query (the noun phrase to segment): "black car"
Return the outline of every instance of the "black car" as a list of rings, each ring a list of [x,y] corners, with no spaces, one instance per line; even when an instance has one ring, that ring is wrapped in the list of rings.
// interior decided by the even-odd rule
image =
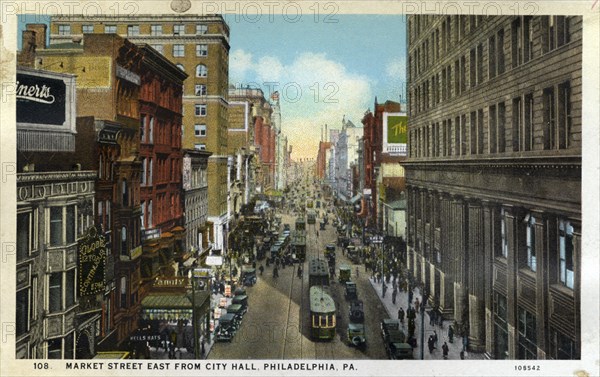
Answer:
[[[349,310],[349,316],[350,322],[357,323],[363,323],[364,321],[364,316],[363,301],[361,300],[355,300],[351,302]]]

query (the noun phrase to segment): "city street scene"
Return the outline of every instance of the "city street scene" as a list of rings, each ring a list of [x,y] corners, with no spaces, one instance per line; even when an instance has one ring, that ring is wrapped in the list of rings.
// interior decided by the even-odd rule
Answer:
[[[321,360],[582,360],[582,151],[584,120],[582,109],[583,16],[577,15],[350,15],[329,13],[325,4],[320,11],[291,22],[290,14],[249,22],[240,15],[194,14],[174,9],[171,14],[19,16],[16,86],[16,300],[14,342],[16,359]]]

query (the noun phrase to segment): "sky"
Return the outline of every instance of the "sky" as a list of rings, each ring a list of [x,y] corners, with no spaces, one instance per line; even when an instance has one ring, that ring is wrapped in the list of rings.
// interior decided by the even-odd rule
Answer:
[[[288,144],[293,146],[292,158],[296,160],[306,158],[316,158],[323,125],[327,124],[329,129],[340,129],[344,118],[361,127],[361,119],[367,109],[373,110],[375,96],[380,103],[390,100],[406,99],[406,28],[405,17],[401,15],[348,15],[338,14],[327,17],[323,13],[316,20],[313,14],[304,14],[298,17],[276,15],[244,16],[228,14],[224,18],[230,27],[230,85],[248,85],[261,87],[267,97],[274,91],[279,91],[282,120],[282,133],[288,137]],[[26,22],[48,22],[47,17],[30,16],[31,20],[20,16],[19,35]]]
[[[236,15],[225,15],[230,28],[230,84],[235,85],[252,83],[261,86],[267,97],[274,90],[279,91],[282,117],[282,131],[289,139],[288,143],[293,146],[292,159],[316,158],[322,125],[328,124],[328,129],[340,129],[344,118],[361,127],[361,119],[367,109],[373,110],[376,95],[379,103],[406,97],[406,25],[404,15],[336,15],[326,20],[321,16],[317,23],[312,15],[303,15],[298,22],[290,22],[282,17],[261,17],[257,23]]]

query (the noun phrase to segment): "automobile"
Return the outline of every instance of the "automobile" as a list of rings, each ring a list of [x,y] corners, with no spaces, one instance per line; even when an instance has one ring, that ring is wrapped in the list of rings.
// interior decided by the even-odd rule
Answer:
[[[347,330],[347,337],[348,345],[353,346],[361,348],[366,346],[365,325],[361,323],[349,323]]]
[[[252,286],[256,283],[257,279],[256,274],[256,269],[251,267],[245,267],[242,269],[241,276],[241,281],[244,286]]]
[[[227,307],[226,312],[232,314],[236,317],[234,318],[237,322],[237,327],[241,326],[243,315],[243,309],[241,305],[237,304],[232,304]]]
[[[364,321],[364,313],[363,304],[362,300],[355,300],[351,302],[349,310],[349,316],[350,322],[357,323],[363,323]]]
[[[248,296],[246,295],[239,295],[232,298],[232,304],[236,304],[241,305],[242,314],[244,314],[247,312],[248,308]]]
[[[237,287],[234,292],[234,296],[245,295],[247,294],[246,289],[245,287]]]
[[[320,223],[320,230],[325,230],[326,223],[323,219]]]
[[[343,284],[344,284],[348,281],[350,281],[351,275],[351,268],[347,266],[343,265],[339,267],[339,282]]]
[[[237,332],[238,326],[236,322],[235,315],[231,313],[226,313],[228,314],[222,315],[219,319],[219,323],[217,327],[215,332],[217,341],[231,341],[236,332]]]
[[[290,231],[290,224],[286,223],[284,225],[284,231]]]
[[[348,300],[357,299],[357,290],[356,283],[351,281],[347,281],[345,284],[345,298]]]

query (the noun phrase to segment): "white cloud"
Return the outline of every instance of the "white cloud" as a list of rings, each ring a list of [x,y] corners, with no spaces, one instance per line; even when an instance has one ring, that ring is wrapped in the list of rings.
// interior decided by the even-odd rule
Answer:
[[[361,120],[365,110],[373,103],[372,82],[365,76],[349,72],[342,63],[329,59],[326,54],[320,54],[305,52],[298,55],[288,64],[284,64],[278,57],[266,56],[256,58],[242,50],[235,50],[230,61],[231,83],[242,82],[236,77],[240,77],[247,82],[256,82],[260,84],[276,82],[280,97],[282,116],[282,131],[288,138],[289,145],[293,145],[293,158],[315,157],[321,135],[321,126],[327,124],[329,129],[340,129],[344,116],[358,126],[362,126]],[[265,95],[269,96],[268,88],[264,87]]]
[[[252,54],[248,53],[241,49],[235,49],[230,55],[229,67],[230,73],[230,81],[233,83],[241,82],[244,81],[247,72],[253,69],[252,62]]]
[[[399,79],[397,78],[402,78],[406,77],[406,66],[404,58],[400,58],[390,61],[386,66],[386,74],[392,78]]]

